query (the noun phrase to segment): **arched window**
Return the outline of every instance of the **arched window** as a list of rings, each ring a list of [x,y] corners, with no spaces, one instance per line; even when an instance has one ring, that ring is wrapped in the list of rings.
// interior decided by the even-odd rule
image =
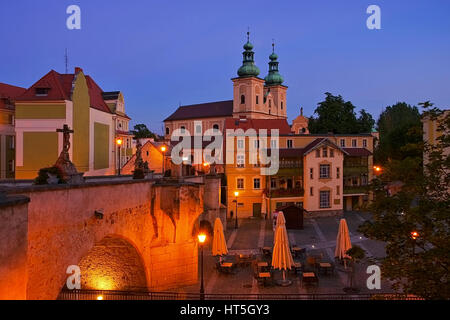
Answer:
[[[213,126],[213,130],[216,131],[220,130],[219,129],[219,125],[218,124],[214,124]]]
[[[245,104],[245,95],[241,95],[241,104]]]
[[[166,127],[166,135],[169,135],[170,134],[170,130],[169,127]]]
[[[281,101],[281,110],[283,110],[283,101]]]

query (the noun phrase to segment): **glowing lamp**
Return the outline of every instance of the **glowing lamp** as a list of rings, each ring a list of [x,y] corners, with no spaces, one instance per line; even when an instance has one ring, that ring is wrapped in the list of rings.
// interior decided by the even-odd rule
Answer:
[[[99,295],[99,297],[98,295],[96,299],[99,300],[103,300],[103,296],[101,295]]]
[[[416,231],[412,231],[411,233],[411,237],[414,241],[415,240],[419,237],[419,233]]]
[[[116,140],[116,144],[120,146],[122,145],[123,141],[121,138],[117,138]]]
[[[237,191],[234,192],[235,197],[237,197],[239,194],[239,192]]]
[[[198,238],[199,242],[203,244],[205,242],[206,238],[206,234],[200,233],[202,234],[198,234]]]
[[[162,152],[165,152],[166,151],[166,147],[164,146],[163,146],[160,148]]]

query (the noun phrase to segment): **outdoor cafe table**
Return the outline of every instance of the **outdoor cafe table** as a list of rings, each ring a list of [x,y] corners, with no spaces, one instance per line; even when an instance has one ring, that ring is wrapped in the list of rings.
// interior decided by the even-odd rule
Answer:
[[[270,272],[260,272],[259,275],[259,277],[263,279],[264,283],[264,285],[266,284],[266,280],[270,278],[271,276]]]
[[[318,283],[318,279],[314,272],[304,272],[302,276],[302,284],[305,283]]]
[[[294,262],[294,267],[295,273],[297,273],[302,270],[301,269],[302,266],[300,262]]]
[[[260,268],[262,270],[266,270],[268,267],[268,263],[264,261],[260,262],[258,262],[258,268]]]
[[[320,264],[319,262],[319,270],[321,271],[325,271],[323,272],[327,273],[329,269],[330,273],[332,270],[332,265],[329,263],[325,262],[321,262]]]
[[[233,263],[231,262],[223,262],[219,265],[223,268],[223,271],[228,273],[232,273],[232,271]]]
[[[271,252],[272,248],[270,247],[263,247],[263,254],[266,255],[271,255]]]

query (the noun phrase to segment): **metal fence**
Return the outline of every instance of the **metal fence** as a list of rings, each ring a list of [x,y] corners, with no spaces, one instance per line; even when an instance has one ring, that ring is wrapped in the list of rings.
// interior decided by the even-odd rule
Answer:
[[[363,294],[341,294],[337,293],[327,294],[243,294],[234,293],[232,294],[208,293],[203,295],[205,300],[423,300],[420,298],[412,295],[408,295],[391,293]],[[63,290],[58,297],[58,300],[200,300],[200,293],[171,292],[130,291],[92,290]]]

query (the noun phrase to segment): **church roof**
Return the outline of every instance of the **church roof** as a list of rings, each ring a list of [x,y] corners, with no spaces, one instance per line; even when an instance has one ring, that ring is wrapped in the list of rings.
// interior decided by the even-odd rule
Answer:
[[[291,129],[286,119],[251,119],[227,118],[225,124],[225,129],[243,129],[244,131],[248,129],[255,129],[257,132],[262,129],[266,129],[268,131],[267,134],[274,129],[278,129],[280,135],[287,134],[291,133]]]
[[[221,101],[190,105],[185,106],[181,106],[173,113],[167,118],[163,121],[179,120],[194,119],[201,118],[224,117],[231,117],[233,112],[233,100],[227,100],[225,101]]]

